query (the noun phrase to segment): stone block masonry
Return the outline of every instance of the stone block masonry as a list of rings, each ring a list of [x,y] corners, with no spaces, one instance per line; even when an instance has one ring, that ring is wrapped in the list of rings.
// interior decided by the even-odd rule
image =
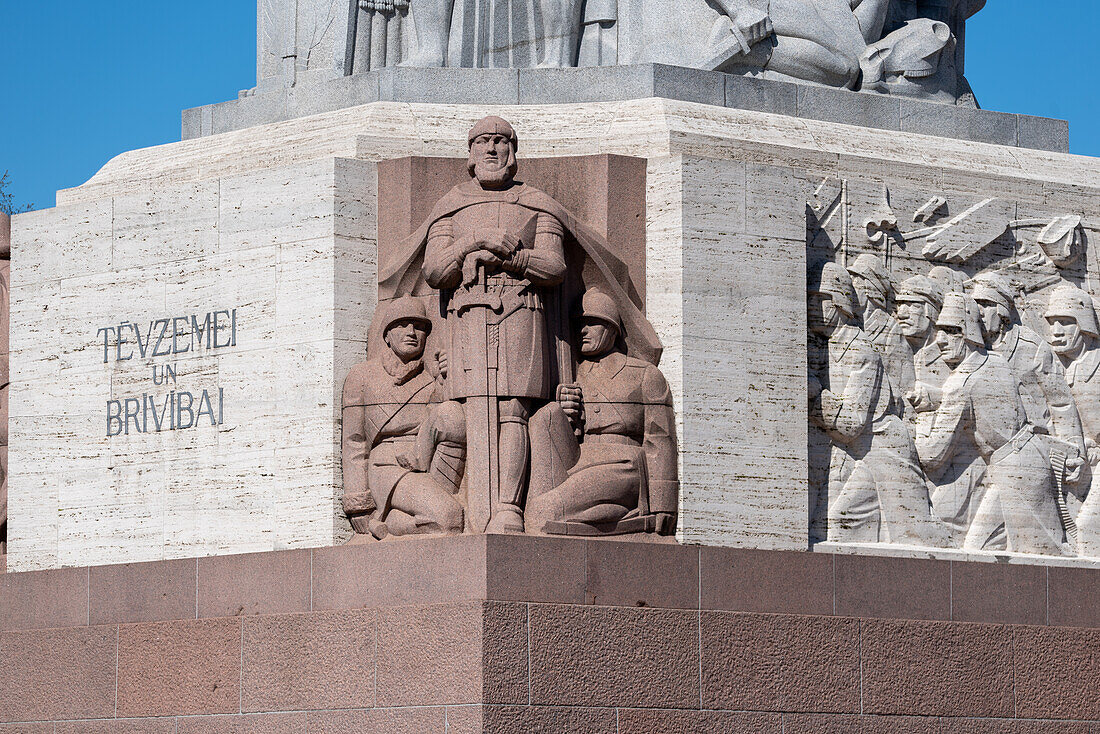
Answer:
[[[655,732],[883,732],[1096,734],[1100,723],[1100,598],[1095,570],[727,549],[619,541],[485,536],[398,541],[368,545],[4,575],[0,579],[0,732],[332,732],[641,734]],[[908,580],[892,603],[871,604],[887,578]],[[1064,695],[1066,671],[1072,671],[1074,695]]]

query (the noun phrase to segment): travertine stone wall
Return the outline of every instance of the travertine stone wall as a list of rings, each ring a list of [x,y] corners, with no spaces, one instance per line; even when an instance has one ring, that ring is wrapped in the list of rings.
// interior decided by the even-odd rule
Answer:
[[[22,569],[332,544],[344,538],[335,507],[340,491],[336,452],[338,391],[349,366],[360,358],[373,304],[375,161],[415,155],[462,157],[469,125],[486,114],[505,114],[519,131],[521,158],[615,153],[648,159],[647,313],[666,347],[661,367],[670,380],[679,416],[683,469],[681,541],[797,550],[808,548],[805,311],[806,204],[822,180],[844,178],[874,188],[934,188],[1028,202],[1045,210],[1083,211],[1095,205],[1100,166],[1094,159],[886,131],[668,100],[650,99],[592,104],[505,107],[378,103],[125,154],[110,162],[85,186],[58,193],[59,208],[16,217],[13,236],[12,542],[10,568]],[[137,321],[237,307],[238,346],[179,360],[180,384],[225,389],[225,425],[175,433],[105,438],[104,409],[107,399],[151,391],[151,367],[104,365],[95,330],[121,320]]]
[[[341,379],[366,349],[362,327],[374,309],[374,167],[359,161],[332,158],[188,184],[163,182],[88,204],[67,205],[21,217],[15,225],[16,271],[22,284],[13,294],[16,391],[13,404],[13,569],[179,557],[328,544],[340,533],[332,508],[339,463],[335,451]],[[112,337],[105,363],[102,328],[136,321],[144,334],[157,319],[236,309],[236,345],[153,358],[157,343],[147,344],[145,360],[132,342],[121,349],[135,358],[119,362]],[[127,422],[125,433],[108,437],[108,400],[153,396],[160,413],[170,392],[190,391],[198,401],[204,389],[211,397],[220,425],[204,417],[194,429],[157,432],[144,404],[138,422]],[[160,371],[175,370],[174,381]]]

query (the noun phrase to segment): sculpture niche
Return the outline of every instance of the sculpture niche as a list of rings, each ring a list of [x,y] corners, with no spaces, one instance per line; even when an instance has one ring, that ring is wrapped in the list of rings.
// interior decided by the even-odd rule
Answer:
[[[662,350],[653,328],[640,312],[640,299],[623,262],[611,250],[609,244],[548,195],[516,179],[518,138],[510,123],[490,116],[469,131],[468,182],[456,186],[438,201],[427,221],[401,244],[380,254],[380,339],[370,343],[381,355],[352,370],[344,389],[345,508],[357,533],[379,537],[410,532],[541,532],[574,534],[673,533],[679,491],[674,421],[668,387],[656,366]],[[582,335],[580,368],[570,326],[570,309],[584,295],[587,304],[599,303],[604,335],[597,343]],[[428,304],[427,312],[398,304]],[[412,373],[404,390],[397,379]],[[429,329],[435,346],[425,351]]]
[[[921,1],[905,0],[538,0],[351,0],[347,43],[337,49],[344,55],[336,61],[347,75],[389,66],[509,68],[590,66],[659,63],[915,97],[974,106],[973,96],[962,74],[962,42],[965,21],[982,7],[984,0]]]

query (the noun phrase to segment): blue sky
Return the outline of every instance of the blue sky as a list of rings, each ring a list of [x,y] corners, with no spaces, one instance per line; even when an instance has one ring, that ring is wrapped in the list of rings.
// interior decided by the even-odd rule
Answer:
[[[179,140],[181,109],[230,99],[255,83],[255,0],[110,0],[106,2],[46,2],[42,0],[0,0],[0,67],[6,71],[0,91],[0,171],[10,170],[15,200],[41,208],[54,205],[54,191],[82,184],[113,156],[123,151]],[[1100,65],[1100,46],[1094,38],[1100,23],[1100,4],[1092,0],[1060,0],[1040,4],[1032,0],[992,0],[967,26],[967,72],[983,108],[1053,117],[1070,121],[1072,153],[1100,156],[1100,96],[1095,74]]]

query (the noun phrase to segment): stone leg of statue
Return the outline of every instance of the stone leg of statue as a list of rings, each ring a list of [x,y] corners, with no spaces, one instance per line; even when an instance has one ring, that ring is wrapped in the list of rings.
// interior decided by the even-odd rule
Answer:
[[[462,506],[449,491],[424,473],[410,473],[399,482],[392,495],[391,509],[386,518],[386,525],[390,533],[395,536],[413,534],[460,534],[464,525],[464,514]]]
[[[564,513],[553,491],[567,480],[570,471],[577,463],[580,453],[580,446],[572,424],[558,402],[552,402],[536,411],[530,422],[529,428],[531,451],[530,477],[525,512],[525,523],[529,531],[540,532],[548,521],[561,519]]]
[[[527,401],[518,399],[502,399],[499,404],[500,425],[499,430],[499,494],[486,533],[520,533],[524,531],[524,523],[522,505],[529,464],[529,447],[528,421],[530,413]]]
[[[538,66],[542,68],[571,67],[576,65],[582,22],[582,11],[584,3],[580,0],[538,0],[542,18],[542,39],[543,47]]]
[[[409,5],[410,15],[414,25],[417,42],[415,51],[399,65],[420,68],[443,67],[447,63],[448,41],[454,0],[412,0]]]
[[[772,0],[770,13],[777,40],[767,65],[767,71],[772,75],[837,87],[855,88],[861,72],[860,58],[867,45],[857,20],[847,0],[826,0],[822,2],[810,2],[806,0]]]

